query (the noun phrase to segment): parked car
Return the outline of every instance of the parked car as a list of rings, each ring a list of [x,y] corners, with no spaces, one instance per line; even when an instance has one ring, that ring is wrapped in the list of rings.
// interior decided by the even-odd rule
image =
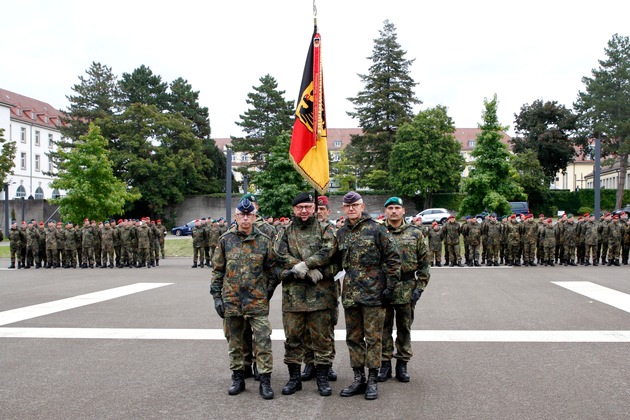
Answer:
[[[171,233],[176,236],[185,236],[190,235],[192,234],[192,230],[195,226],[196,222],[197,221],[193,220],[184,225],[175,227],[171,230]]]
[[[627,205],[624,207],[614,211],[613,214],[614,215],[619,215],[623,212],[627,213],[625,214],[630,214],[630,205]]]
[[[416,215],[416,217],[421,216],[423,224],[430,224],[435,221],[440,224],[444,224],[451,215],[451,212],[444,208],[430,208],[422,211]]]
[[[530,212],[529,206],[527,202],[509,202],[511,209],[512,214],[518,215],[529,214]]]

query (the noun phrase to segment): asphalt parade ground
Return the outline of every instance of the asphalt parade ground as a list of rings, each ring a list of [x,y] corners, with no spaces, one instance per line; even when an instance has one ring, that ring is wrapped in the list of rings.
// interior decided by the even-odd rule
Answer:
[[[148,269],[58,269],[0,270],[0,419],[334,419],[630,419],[630,267],[547,267],[433,268],[431,280],[417,307],[413,339],[414,356],[409,364],[410,383],[401,383],[393,379],[379,385],[379,399],[369,402],[361,396],[342,398],[338,392],[352,382],[342,315],[336,329],[336,356],[334,367],[339,377],[331,397],[320,397],[314,381],[304,382],[304,389],[289,397],[280,393],[289,376],[283,361],[283,338],[279,292],[272,298],[270,319],[273,331],[274,372],[271,377],[276,399],[265,401],[259,395],[257,381],[246,379],[246,390],[236,397],[227,394],[231,374],[221,320],[216,314],[208,293],[210,269],[190,269],[190,259],[162,259],[160,267]],[[9,266],[8,259],[0,259],[0,268]]]

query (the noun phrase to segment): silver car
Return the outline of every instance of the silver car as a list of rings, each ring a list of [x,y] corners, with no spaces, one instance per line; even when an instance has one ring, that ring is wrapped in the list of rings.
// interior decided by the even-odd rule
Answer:
[[[451,215],[451,214],[447,209],[443,208],[430,208],[424,210],[416,215],[416,217],[421,216],[423,224],[430,224],[435,221],[440,224],[444,224]]]

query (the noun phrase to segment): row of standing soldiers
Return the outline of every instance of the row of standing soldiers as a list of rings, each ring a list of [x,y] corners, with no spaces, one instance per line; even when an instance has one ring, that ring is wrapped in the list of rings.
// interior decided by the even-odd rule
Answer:
[[[159,266],[160,254],[164,259],[164,239],[167,231],[159,219],[157,222],[145,218],[141,220],[119,220],[117,225],[113,219],[98,223],[85,219],[82,227],[71,222],[64,223],[51,220],[45,227],[43,222],[38,223],[34,220],[22,223],[21,227],[17,227],[17,222],[13,220],[9,233],[11,257],[10,268],[74,268],[78,266],[82,268],[145,267]]]
[[[192,268],[204,268],[204,263],[209,269],[211,266],[211,261],[220,236],[227,231],[229,227],[222,217],[221,219],[200,219],[195,221],[195,226],[192,230],[193,246],[193,263]]]
[[[442,266],[442,246],[444,246],[446,264],[450,266],[463,266],[460,251],[460,235],[463,239],[465,263],[469,266],[498,266],[502,264],[513,266],[528,266],[561,264],[574,266],[579,265],[627,265],[630,247],[630,222],[626,213],[620,215],[604,214],[597,223],[594,216],[587,213],[575,220],[572,214],[565,214],[555,222],[541,214],[537,222],[531,214],[524,216],[522,222],[514,215],[500,219],[493,214],[488,215],[483,222],[478,223],[476,218],[468,218],[464,224],[458,224],[452,216],[442,227],[435,223],[425,231],[428,237],[432,265]]]

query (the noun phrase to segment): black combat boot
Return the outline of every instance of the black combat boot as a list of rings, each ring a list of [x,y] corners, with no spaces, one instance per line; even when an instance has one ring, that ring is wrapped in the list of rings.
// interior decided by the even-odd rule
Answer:
[[[310,381],[310,380],[315,378],[316,376],[316,371],[313,363],[310,363],[306,364],[302,372],[301,376],[301,380],[304,381]]]
[[[436,263],[437,267],[442,267],[441,261],[440,263],[439,261]]]
[[[317,385],[320,396],[330,396],[332,393],[332,388],[330,387],[328,375],[330,367],[329,365],[317,365]]]
[[[197,263],[196,262],[190,267],[193,268],[197,268]]]
[[[11,260],[11,263],[9,267],[7,268],[11,269],[15,269],[15,261],[13,260]]]
[[[530,262],[530,266],[535,267],[533,266],[537,266],[537,265],[533,260],[531,261]]]
[[[618,259],[614,259],[613,265],[614,264],[616,266],[620,266],[620,263]]]
[[[366,389],[365,394],[365,399],[370,400],[375,400],[378,396],[378,388],[377,383],[378,369],[369,369],[368,373],[368,377]]]
[[[551,258],[548,262],[550,267],[551,265],[552,267],[555,266],[553,258],[552,260]]]
[[[577,264],[573,261],[575,260],[570,260],[569,265],[573,266],[577,266]]]
[[[343,397],[348,397],[357,395],[365,393],[366,387],[367,387],[365,374],[363,366],[358,368],[353,368],[354,376],[354,382],[346,388],[342,389],[340,395]]]
[[[613,264],[613,260],[611,259],[609,259],[607,263],[607,266],[611,266]]]
[[[204,266],[203,260],[199,265],[200,268],[203,268]]]
[[[243,373],[243,376],[245,379],[253,377],[252,368],[252,366],[250,365],[245,365]]]
[[[233,371],[232,378],[232,383],[228,390],[228,395],[237,395],[245,390],[245,386],[244,373],[243,371]]]
[[[155,261],[155,265],[158,266],[159,266],[159,259],[156,259]]]
[[[392,368],[391,361],[383,361],[382,360],[380,369],[377,376],[377,381],[380,382],[386,382],[387,380],[388,379],[392,377]]]
[[[332,365],[330,365],[327,373],[329,382],[330,381],[336,381],[337,379],[337,375],[335,371],[333,370]]]
[[[274,399],[274,392],[271,387],[270,378],[271,373],[263,373],[259,375],[260,377],[259,393],[265,400]]]
[[[475,260],[474,262],[474,266],[476,267],[480,267],[480,265],[479,261]]]
[[[396,371],[395,378],[401,382],[409,382],[410,378],[410,377],[407,371],[407,361],[397,360],[395,371]]]
[[[282,395],[292,395],[297,391],[302,390],[302,385],[300,373],[300,365],[292,363],[287,365],[289,373],[289,380],[286,385],[282,389]]]

